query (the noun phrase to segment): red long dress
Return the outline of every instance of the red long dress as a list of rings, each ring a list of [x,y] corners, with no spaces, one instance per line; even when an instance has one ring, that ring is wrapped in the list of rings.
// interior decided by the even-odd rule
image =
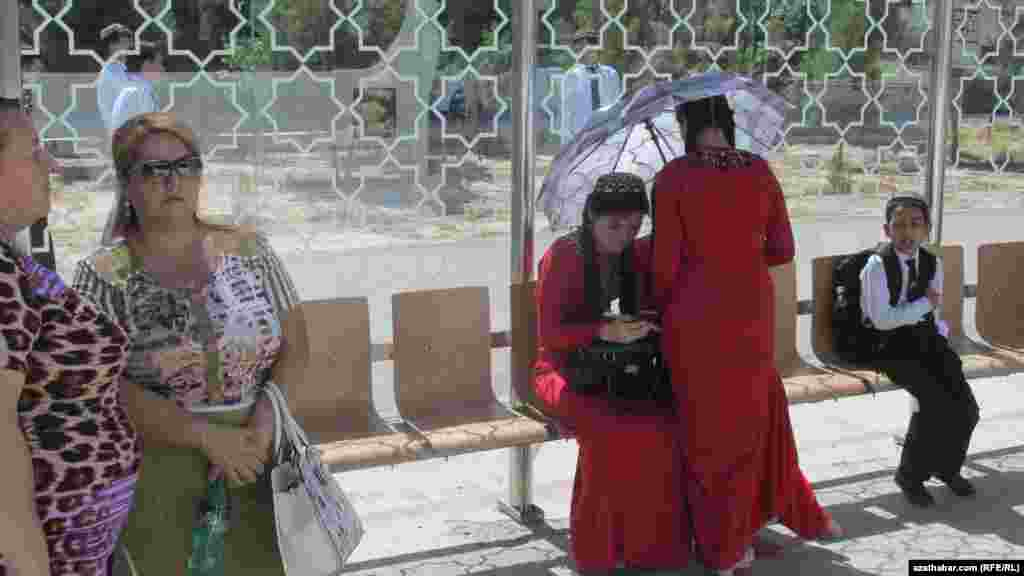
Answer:
[[[605,399],[571,392],[561,372],[566,352],[591,341],[599,334],[599,324],[571,324],[564,322],[584,306],[583,257],[573,234],[556,240],[540,261],[537,292],[539,352],[534,374],[534,389],[550,414],[575,435],[579,447],[570,518],[571,550],[578,570],[609,570],[621,564],[636,568],[682,568],[688,564],[691,539],[685,504],[685,475],[677,420],[669,413],[656,409],[628,415],[616,414]],[[647,271],[650,243],[642,238],[634,243],[636,271]]]
[[[794,241],[782,192],[767,163],[755,155],[726,148],[709,148],[669,162],[657,176],[653,278],[654,295],[663,313],[663,348],[671,373],[682,425],[689,474],[688,493],[698,553],[706,567],[722,571],[737,564],[761,527],[774,517],[807,540],[825,533],[827,519],[800,469],[783,384],[773,362],[774,290],[768,267],[787,263],[794,258]]]

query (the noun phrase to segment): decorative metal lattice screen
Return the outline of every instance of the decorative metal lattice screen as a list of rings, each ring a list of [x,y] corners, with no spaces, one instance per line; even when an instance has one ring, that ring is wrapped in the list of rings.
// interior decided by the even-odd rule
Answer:
[[[416,240],[427,224],[434,236],[507,233],[512,126],[511,0],[136,0],[132,3],[91,0],[36,0],[21,2],[26,87],[34,92],[40,132],[68,168],[52,227],[71,259],[95,247],[113,188],[106,133],[97,110],[96,78],[105,57],[98,48],[98,31],[115,21],[134,29],[136,39],[160,41],[167,46],[166,71],[156,84],[160,106],[181,116],[199,132],[209,167],[207,209],[226,218],[253,220],[273,234],[293,234],[307,247],[349,228]],[[527,103],[539,121],[537,170],[542,171],[568,137],[573,104],[562,88],[566,72],[595,52],[599,61],[614,70],[614,97],[650,82],[714,68],[749,73],[776,90],[790,102],[784,142],[771,157],[796,219],[837,211],[877,212],[880,199],[897,190],[921,190],[925,171],[930,57],[930,5],[918,1],[854,0],[548,0],[541,3],[534,102]],[[1017,110],[1021,103],[1020,6],[985,2],[956,6],[949,201],[961,205],[987,201],[1018,202],[1016,174],[1022,161]],[[600,44],[586,51],[572,40],[582,30],[595,30]]]

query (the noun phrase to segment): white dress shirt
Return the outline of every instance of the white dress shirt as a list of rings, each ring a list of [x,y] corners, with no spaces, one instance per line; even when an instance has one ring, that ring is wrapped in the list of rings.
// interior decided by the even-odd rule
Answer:
[[[97,98],[100,115],[108,134],[113,132],[111,125],[113,108],[118,97],[125,85],[130,82],[125,65],[118,61],[111,61],[104,65],[99,75],[97,83]]]
[[[586,125],[593,114],[593,106],[590,80],[596,78],[598,82],[599,109],[617,102],[621,92],[619,73],[613,68],[606,65],[586,66],[577,64],[562,77],[561,106],[561,125],[560,130],[561,144],[564,145],[572,140]]]
[[[159,111],[160,107],[156,97],[152,82],[137,76],[123,88],[118,96],[112,109],[110,135],[131,118],[141,114]]]
[[[891,306],[888,281],[882,257],[877,254],[871,256],[860,274],[861,288],[861,306],[864,318],[868,319],[875,328],[883,331],[896,329],[900,327],[917,324],[930,312],[935,312],[935,324],[940,334],[947,338],[949,332],[948,325],[939,318],[939,309],[933,307],[927,297],[923,296],[912,302],[907,302],[907,295],[909,280],[909,269],[906,262],[916,258],[918,274],[922,273],[919,257],[920,248],[912,255],[906,255],[896,251],[901,267],[902,277],[900,294],[896,307]],[[929,287],[941,294],[943,286],[943,270],[941,258],[936,257],[936,270]]]

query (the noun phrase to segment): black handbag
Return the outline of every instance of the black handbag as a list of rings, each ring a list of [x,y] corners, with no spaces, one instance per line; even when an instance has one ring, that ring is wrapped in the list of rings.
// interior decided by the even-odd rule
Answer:
[[[671,382],[661,354],[658,333],[651,333],[645,338],[629,343],[621,343],[598,340],[570,352],[567,364],[569,389],[581,394],[603,396],[618,403],[651,402],[669,407],[674,405]]]

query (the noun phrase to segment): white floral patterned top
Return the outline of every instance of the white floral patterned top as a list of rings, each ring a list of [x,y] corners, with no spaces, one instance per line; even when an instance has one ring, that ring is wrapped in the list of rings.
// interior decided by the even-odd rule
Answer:
[[[281,346],[280,315],[298,301],[291,279],[264,236],[250,235],[244,240],[224,241],[225,235],[220,233],[219,248],[212,260],[209,282],[200,292],[165,288],[133,258],[128,245],[123,242],[101,249],[78,265],[73,287],[121,321],[132,343],[124,376],[145,388],[174,400],[182,407],[191,410],[243,408],[253,403]]]

